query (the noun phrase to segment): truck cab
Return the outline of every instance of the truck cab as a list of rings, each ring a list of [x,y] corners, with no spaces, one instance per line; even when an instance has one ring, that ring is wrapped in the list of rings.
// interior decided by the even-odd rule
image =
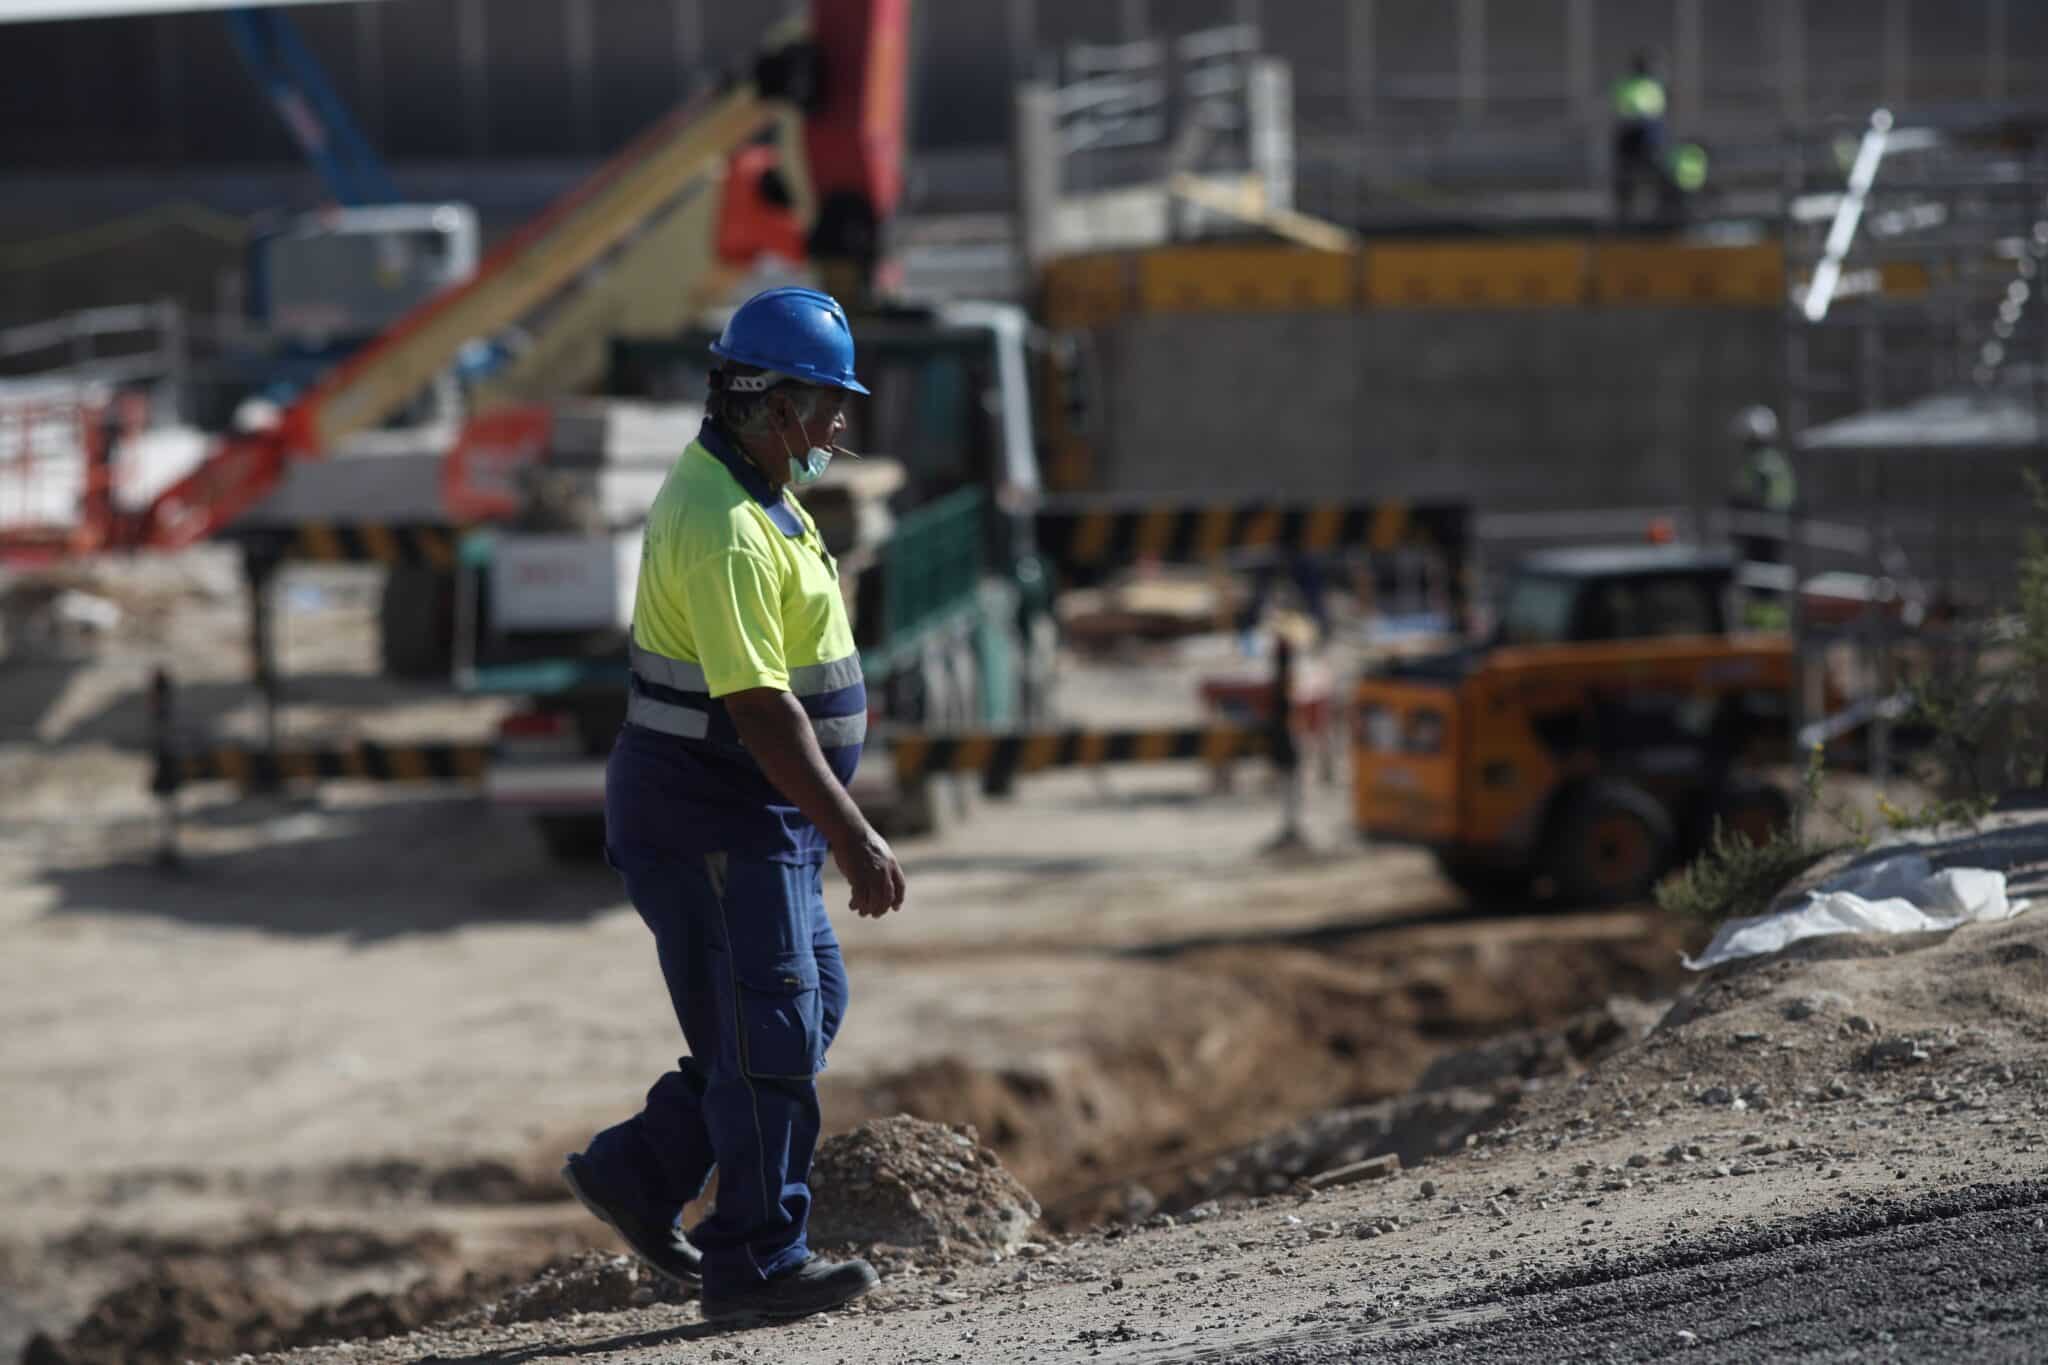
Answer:
[[[1430,847],[1447,875],[1470,894],[1511,896],[1540,883],[1569,903],[1613,903],[1639,898],[1669,869],[1706,842],[1717,822],[1760,840],[1790,812],[1784,794],[1751,776],[1757,759],[1782,747],[1788,732],[1794,658],[1786,635],[1742,632],[1737,565],[1729,555],[1683,546],[1570,549],[1531,556],[1509,575],[1491,634],[1448,653],[1389,664],[1362,677],[1354,698],[1354,810],[1363,836]]]

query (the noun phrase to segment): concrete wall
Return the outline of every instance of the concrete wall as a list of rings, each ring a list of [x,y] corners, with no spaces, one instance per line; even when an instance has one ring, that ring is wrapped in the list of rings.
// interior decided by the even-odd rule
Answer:
[[[1720,502],[1732,469],[1728,421],[1743,405],[1773,399],[1782,357],[1776,312],[1770,309],[1629,307],[1525,310],[1412,310],[1353,313],[1154,315],[1124,319],[1098,330],[1104,425],[1093,486],[1115,492],[1470,500],[1488,511]]]

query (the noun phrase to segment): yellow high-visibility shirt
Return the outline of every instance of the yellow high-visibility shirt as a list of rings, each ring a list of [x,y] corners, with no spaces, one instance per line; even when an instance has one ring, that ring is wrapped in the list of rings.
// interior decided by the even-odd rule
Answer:
[[[699,438],[677,462],[651,508],[645,530],[634,612],[634,640],[642,649],[701,667],[711,698],[761,686],[791,691],[791,671],[845,660],[855,655],[853,636],[840,591],[836,567],[808,513],[790,492],[770,504],[751,491]]]
[[[835,564],[814,523],[793,495],[775,489],[732,443],[708,423],[670,472],[654,502],[644,532],[632,635],[627,716],[607,766],[607,839],[614,848],[682,857],[716,852],[787,862],[816,862],[828,852],[822,835],[772,782],[745,746],[722,698],[764,687],[791,693],[807,716],[827,765],[841,783],[852,780],[868,724],[866,691]]]

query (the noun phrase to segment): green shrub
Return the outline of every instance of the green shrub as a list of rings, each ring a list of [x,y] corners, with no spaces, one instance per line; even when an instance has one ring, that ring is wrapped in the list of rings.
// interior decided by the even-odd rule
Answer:
[[[1691,864],[1667,877],[1656,889],[1655,897],[1660,909],[1712,925],[1727,919],[1764,913],[1785,887],[1840,846],[1809,841],[1789,830],[1778,831],[1760,845],[1741,833],[1724,829],[1717,821],[1707,848]]]

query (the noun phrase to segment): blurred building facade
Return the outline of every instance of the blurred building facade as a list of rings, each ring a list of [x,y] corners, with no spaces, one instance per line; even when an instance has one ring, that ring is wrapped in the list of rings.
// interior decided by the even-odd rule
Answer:
[[[1672,125],[1713,149],[1717,169],[1742,174],[1784,127],[1831,115],[1861,116],[1880,103],[1917,108],[2048,99],[2048,6],[2028,0],[992,0],[918,4],[912,111],[916,167],[912,209],[1002,208],[1010,192],[1005,151],[1014,81],[1055,72],[1069,44],[1118,42],[1236,23],[1256,24],[1266,49],[1293,64],[1303,208],[1341,218],[1375,186],[1383,196],[1486,183],[1523,187],[1596,185],[1603,174],[1609,85],[1638,51],[1656,55],[1670,91]],[[367,130],[409,188],[424,175],[473,200],[523,201],[573,174],[751,51],[761,30],[790,7],[695,0],[367,0],[302,8],[295,16]],[[224,171],[295,171],[293,148],[237,62],[217,14],[23,24],[0,29],[0,175],[11,178],[94,177],[105,199],[140,196],[173,180],[237,210]],[[37,200],[10,194],[7,216],[33,215]]]
[[[974,293],[1009,292],[1020,281],[1006,236],[1014,192],[1009,140],[1017,82],[1072,77],[1075,48],[1251,24],[1261,47],[1292,66],[1295,205],[1311,214],[1370,227],[1435,230],[1483,203],[1485,221],[1601,222],[1607,216],[1612,82],[1639,52],[1651,53],[1669,89],[1672,132],[1709,150],[1715,191],[1774,203],[1783,133],[1832,119],[1859,122],[1879,103],[1922,113],[2048,104],[2048,4],[2021,0],[926,0],[915,5],[907,225],[968,222],[966,246],[942,245],[947,280],[971,278]],[[229,277],[250,215],[316,206],[325,196],[236,56],[218,13],[0,25],[0,324],[90,305],[171,296],[202,307]],[[410,201],[459,200],[475,206],[489,235],[520,223],[661,114],[748,58],[765,28],[797,8],[795,0],[349,0],[294,9],[294,18]]]

